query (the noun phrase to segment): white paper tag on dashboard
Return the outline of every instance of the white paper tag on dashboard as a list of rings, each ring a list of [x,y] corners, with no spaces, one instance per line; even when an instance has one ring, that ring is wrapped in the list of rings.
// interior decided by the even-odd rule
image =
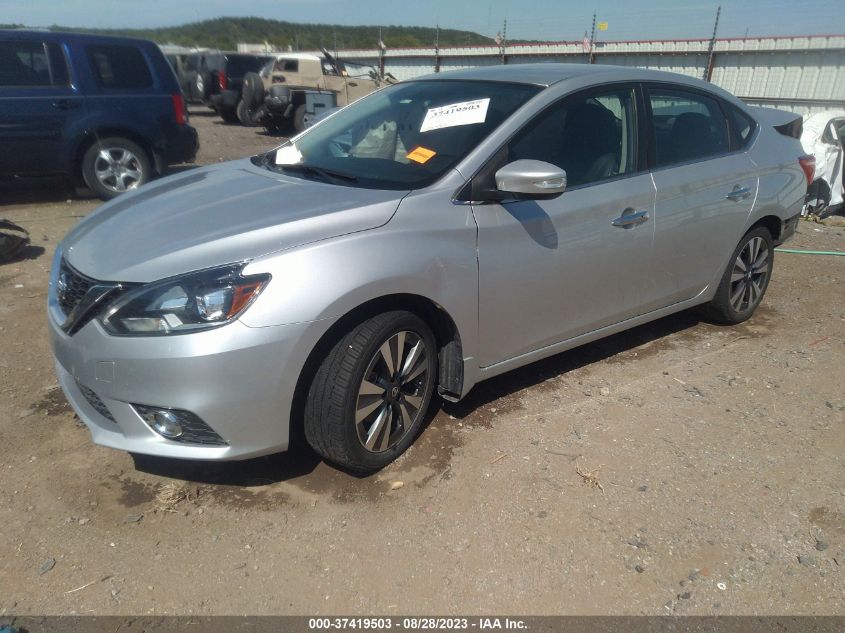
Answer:
[[[281,146],[276,152],[275,164],[280,165],[293,165],[302,162],[303,157],[302,155],[294,144],[289,144]]]
[[[428,109],[420,129],[420,133],[428,131],[450,127],[482,123],[486,120],[486,116],[489,105],[490,97],[476,100],[457,103]]]

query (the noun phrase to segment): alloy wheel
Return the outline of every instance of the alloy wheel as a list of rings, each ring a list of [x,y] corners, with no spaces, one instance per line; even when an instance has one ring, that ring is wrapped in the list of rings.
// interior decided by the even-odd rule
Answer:
[[[143,177],[143,169],[139,158],[133,153],[127,149],[119,147],[113,148],[101,148],[94,162],[94,173],[99,182],[110,191],[119,192],[137,188]]]
[[[744,313],[754,309],[761,298],[766,286],[770,272],[769,250],[767,244],[761,237],[755,236],[746,243],[739,253],[734,263],[730,280],[730,305],[739,313]]]
[[[355,422],[358,438],[364,448],[373,453],[384,452],[398,443],[409,431],[423,413],[422,408],[424,396],[432,379],[428,370],[428,351],[422,338],[412,331],[400,331],[384,342],[370,360],[359,388],[355,410]]]

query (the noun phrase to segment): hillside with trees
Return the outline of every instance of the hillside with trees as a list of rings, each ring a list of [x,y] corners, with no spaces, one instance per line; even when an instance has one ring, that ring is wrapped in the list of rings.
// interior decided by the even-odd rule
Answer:
[[[138,37],[152,40],[160,44],[172,44],[233,50],[238,42],[260,43],[265,42],[280,49],[314,50],[322,46],[328,49],[339,48],[374,48],[378,46],[380,29],[382,39],[387,47],[417,47],[434,46],[436,29],[428,27],[382,26],[352,26],[325,24],[303,24],[253,17],[222,17],[178,26],[142,29],[121,28],[117,29],[99,29],[53,26],[49,29]],[[473,32],[442,28],[439,33],[440,46],[494,44],[493,40]],[[18,27],[21,25],[0,25],[0,28]]]

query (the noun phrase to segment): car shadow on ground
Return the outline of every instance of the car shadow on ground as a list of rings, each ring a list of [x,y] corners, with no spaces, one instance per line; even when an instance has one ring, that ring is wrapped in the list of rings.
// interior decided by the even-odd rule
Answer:
[[[46,251],[44,247],[30,244],[25,246],[15,255],[12,258],[4,260],[0,259],[0,267],[28,260],[35,260],[42,256]]]
[[[39,178],[24,178],[0,181],[0,215],[2,215],[2,207],[6,205],[55,203],[73,200],[89,200],[96,199],[95,195],[87,189],[75,189],[65,178],[41,177]]]
[[[504,398],[524,389],[535,387],[548,380],[588,365],[607,360],[645,344],[687,331],[701,323],[695,311],[685,311],[565,352],[480,383],[459,403],[443,402],[440,408],[432,407],[425,424],[426,428],[442,411],[458,420],[467,418],[494,401]],[[325,478],[350,479],[346,476],[363,478],[353,473],[346,473],[332,466],[324,465],[321,458],[309,448],[301,438],[296,438],[289,452],[235,462],[206,462],[133,455],[136,469],[149,474],[175,479],[208,484],[243,487],[257,487],[307,476]]]

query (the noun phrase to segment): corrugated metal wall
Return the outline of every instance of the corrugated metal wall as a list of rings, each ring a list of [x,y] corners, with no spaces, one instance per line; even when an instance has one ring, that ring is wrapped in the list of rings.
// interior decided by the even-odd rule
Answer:
[[[845,35],[830,36],[806,36],[717,40],[714,47],[714,63],[711,81],[752,103],[788,109],[805,114],[825,109],[845,108]],[[658,69],[700,78],[704,76],[707,64],[709,40],[668,40],[664,41],[598,42],[594,51],[595,62]],[[496,46],[433,49],[388,49],[384,55],[385,70],[401,81],[434,72],[438,56],[441,71],[500,64],[502,51]],[[504,51],[508,64],[546,62],[587,63],[588,59],[581,42],[560,42],[508,46]],[[376,50],[340,50],[338,56],[378,67],[380,53]]]

